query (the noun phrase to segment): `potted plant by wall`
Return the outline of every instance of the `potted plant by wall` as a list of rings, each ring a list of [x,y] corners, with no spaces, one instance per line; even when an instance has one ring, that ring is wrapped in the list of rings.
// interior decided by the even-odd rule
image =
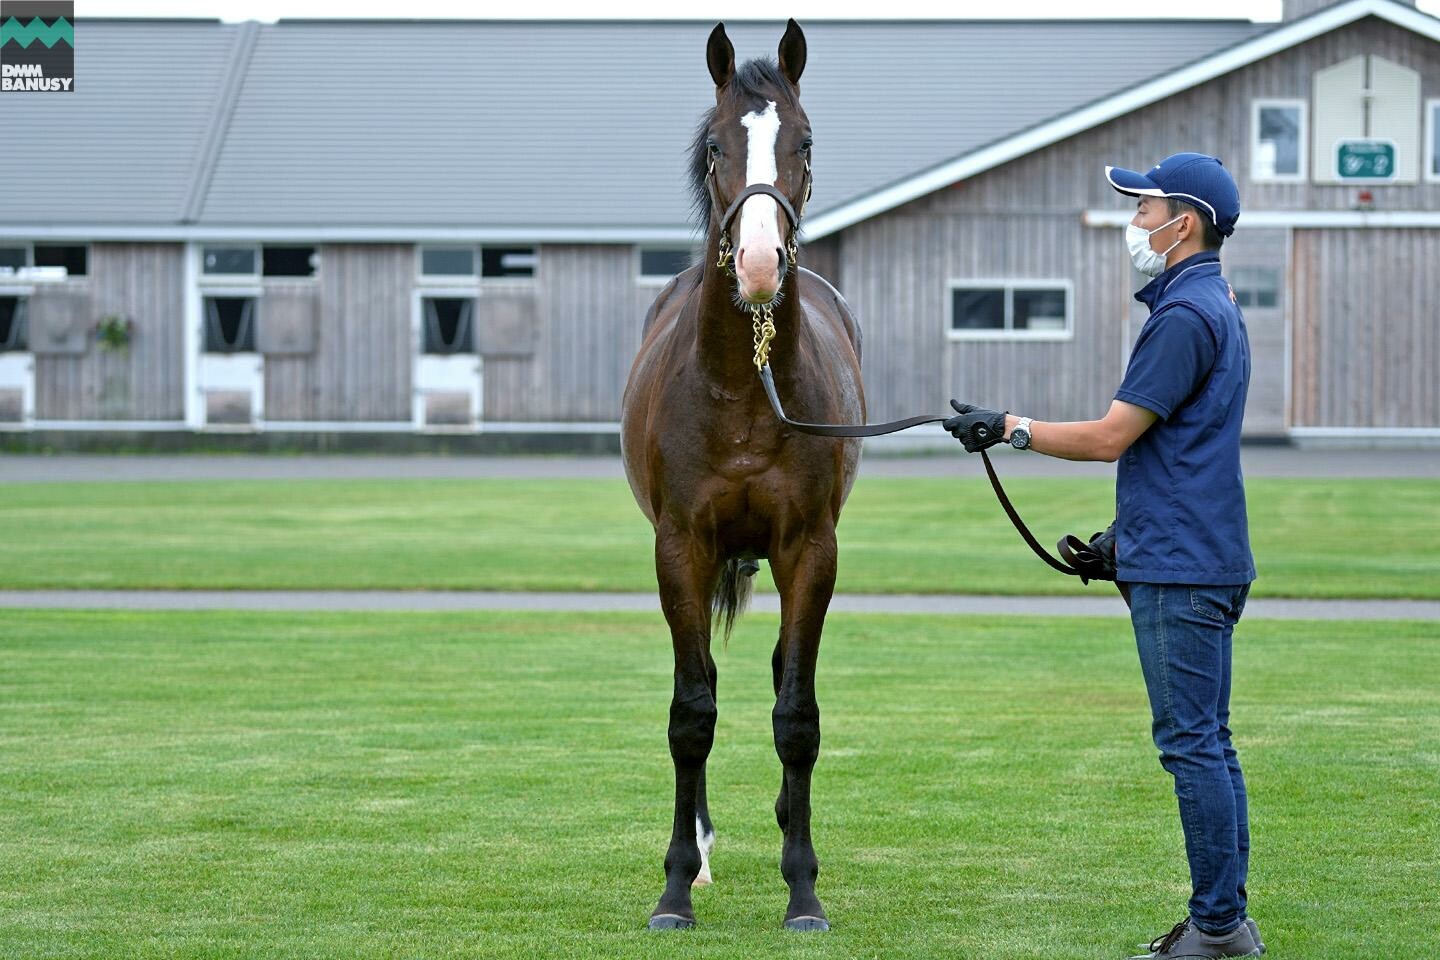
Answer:
[[[96,324],[95,333],[97,342],[102,350],[115,352],[127,350],[133,337],[134,323],[128,318],[119,314],[107,314]]]

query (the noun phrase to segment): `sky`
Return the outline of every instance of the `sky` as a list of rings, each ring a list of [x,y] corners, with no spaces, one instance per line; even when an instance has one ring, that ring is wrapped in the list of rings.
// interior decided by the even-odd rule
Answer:
[[[870,19],[882,10],[885,19],[940,19],[965,16],[968,9],[993,7],[962,3],[941,4],[931,0],[887,0],[882,4],[849,0],[790,0],[782,5],[772,0],[732,0],[678,4],[673,0],[612,0],[603,6],[571,0],[523,0],[508,4],[491,0],[480,5],[471,0],[410,0],[398,5],[391,0],[179,0],[76,0],[77,17],[216,17],[229,21],[252,19],[271,22],[279,18],[385,18],[402,9],[406,18],[474,18],[478,8],[487,19],[521,18],[534,19],[564,18],[742,20],[793,17],[801,21],[832,19]],[[1081,14],[1074,0],[1008,0],[1003,9],[1005,18],[1149,18],[1199,16],[1193,5],[1174,4],[1169,15],[1162,5],[1131,0],[1085,0]],[[1279,20],[1282,0],[1209,0],[1202,11],[1205,18]],[[1419,9],[1440,17],[1440,0],[1419,0]]]

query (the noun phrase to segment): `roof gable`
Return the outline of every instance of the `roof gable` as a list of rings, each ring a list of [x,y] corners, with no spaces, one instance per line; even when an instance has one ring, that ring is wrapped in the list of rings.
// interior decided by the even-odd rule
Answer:
[[[1374,16],[1440,42],[1440,21],[1394,0],[1350,0],[1290,23],[1282,24],[1259,35],[1063,115],[940,164],[807,218],[804,233],[805,239],[817,239],[918,198],[1085,131],[1368,16]]]

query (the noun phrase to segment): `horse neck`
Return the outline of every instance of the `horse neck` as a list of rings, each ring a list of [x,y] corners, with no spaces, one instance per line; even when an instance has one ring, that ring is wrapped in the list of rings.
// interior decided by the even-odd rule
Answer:
[[[713,232],[707,250],[700,295],[698,299],[697,350],[700,368],[712,383],[736,389],[760,390],[760,381],[754,365],[753,314],[735,304],[735,280],[723,269],[715,265],[718,258],[718,235]],[[793,267],[788,270],[782,286],[782,298],[772,311],[776,335],[771,344],[772,363],[793,355],[801,319],[798,291],[798,268]]]

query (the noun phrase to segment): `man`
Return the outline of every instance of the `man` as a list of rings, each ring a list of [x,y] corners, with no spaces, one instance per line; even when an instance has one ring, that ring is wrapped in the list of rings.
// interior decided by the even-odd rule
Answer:
[[[1138,209],[1125,234],[1133,264],[1154,279],[1135,296],[1151,310],[1132,352],[1123,382],[1103,419],[1077,422],[1043,422],[951,401],[958,415],[944,424],[972,453],[1008,439],[1015,447],[1071,460],[1117,461],[1116,578],[1127,597],[1153,717],[1152,733],[1164,767],[1175,781],[1193,889],[1187,918],[1149,946],[1155,960],[1258,956],[1264,949],[1246,901],[1249,838],[1246,787],[1228,729],[1232,633],[1255,575],[1249,544],[1239,444],[1250,369],[1248,337],[1241,312],[1219,266],[1219,247],[1232,232],[1240,212],[1236,183],[1217,158],[1185,152],[1167,158],[1146,173],[1107,167],[1105,176],[1117,191],[1138,198]]]

